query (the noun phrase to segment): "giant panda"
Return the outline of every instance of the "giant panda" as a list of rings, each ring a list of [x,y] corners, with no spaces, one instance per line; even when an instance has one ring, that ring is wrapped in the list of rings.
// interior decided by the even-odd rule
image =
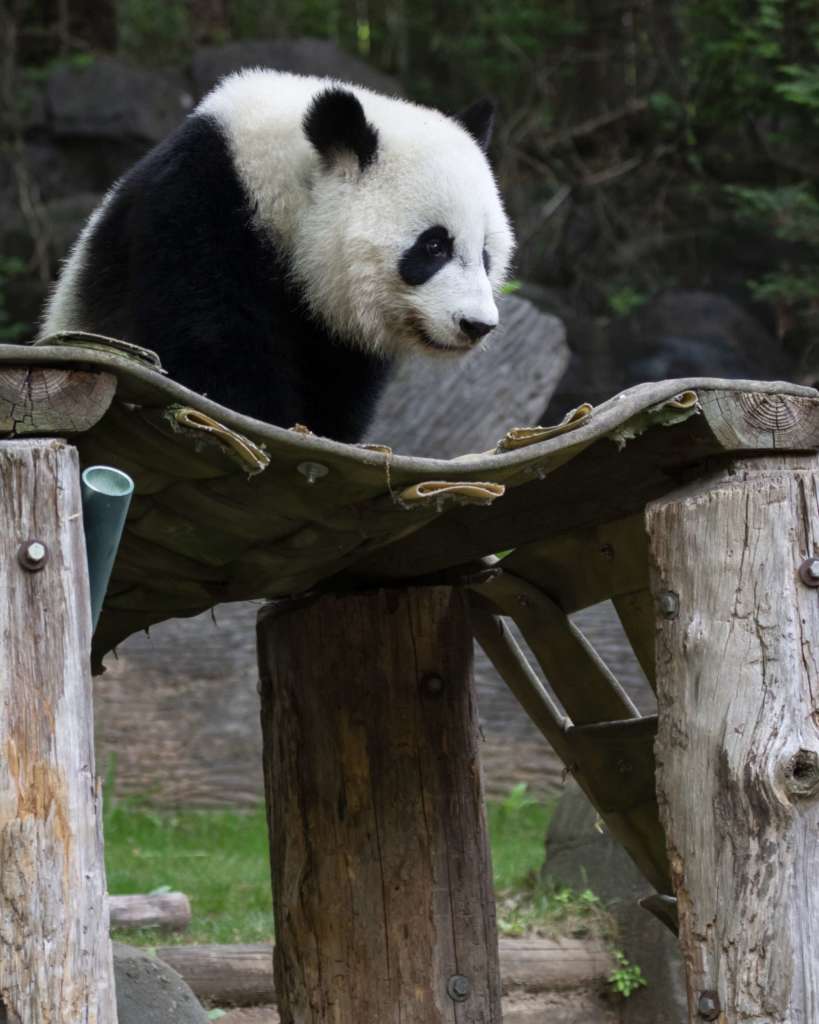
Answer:
[[[441,357],[465,354],[499,323],[495,297],[507,271],[514,240],[486,155],[493,120],[492,104],[481,100],[457,119],[419,105],[332,80],[255,69],[224,78],[171,136],[152,150],[115,185],[87,223],[65,265],[47,307],[40,336],[78,329],[113,336],[155,350],[172,379],[230,408],[281,427],[304,424],[317,434],[348,442],[361,438],[394,360],[415,351]]]

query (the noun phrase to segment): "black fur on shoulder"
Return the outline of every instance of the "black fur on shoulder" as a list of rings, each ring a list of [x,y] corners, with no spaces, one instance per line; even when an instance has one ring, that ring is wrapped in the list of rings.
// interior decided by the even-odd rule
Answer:
[[[378,133],[376,128],[367,121],[362,105],[356,96],[348,90],[338,87],[331,87],[315,95],[304,117],[303,128],[308,139],[326,162],[330,164],[337,155],[344,152],[351,152],[357,156],[361,171],[365,170],[375,159],[378,146]]]
[[[133,168],[118,185],[89,238],[75,297],[86,329],[121,338],[157,351],[172,379],[232,409],[283,427],[304,423],[317,434],[348,442],[361,438],[391,367],[388,361],[342,343],[305,309],[302,296],[289,281],[287,262],[268,237],[254,229],[248,199],[237,176],[228,145],[217,124],[207,116],[193,116]]]
[[[488,151],[494,127],[495,110],[493,102],[486,97],[473,103],[465,110],[455,117],[455,120],[463,126],[475,140],[484,153]]]

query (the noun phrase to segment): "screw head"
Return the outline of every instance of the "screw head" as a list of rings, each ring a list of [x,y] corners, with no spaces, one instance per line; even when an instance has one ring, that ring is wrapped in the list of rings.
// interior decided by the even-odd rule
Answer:
[[[698,998],[697,1011],[700,1018],[706,1021],[715,1021],[719,1018],[721,1010],[718,994],[713,991],[703,991]]]
[[[443,692],[444,688],[444,681],[439,675],[433,674],[428,674],[422,681],[425,692],[432,696],[437,696]]]
[[[319,463],[307,461],[300,463],[297,467],[298,472],[305,477],[308,484],[315,484],[315,482],[328,474],[329,470],[327,466]]]
[[[462,975],[454,975],[449,978],[447,985],[447,993],[452,1000],[456,1002],[464,1002],[468,997],[471,990],[471,983],[469,979]]]
[[[819,558],[806,558],[801,563],[798,570],[801,581],[807,586],[812,587],[819,587]]]
[[[679,612],[680,603],[678,593],[668,590],[660,593],[658,600],[658,604],[660,612],[663,618],[670,619],[676,618]]]
[[[48,556],[48,550],[46,545],[39,540],[33,539],[22,544],[18,550],[18,560],[23,568],[31,572],[35,572],[41,570],[46,563]]]

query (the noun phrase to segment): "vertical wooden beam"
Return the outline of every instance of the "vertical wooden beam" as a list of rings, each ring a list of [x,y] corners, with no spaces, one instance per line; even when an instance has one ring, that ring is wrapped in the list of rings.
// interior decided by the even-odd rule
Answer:
[[[815,456],[783,455],[776,459],[745,460],[647,508],[653,590],[657,604],[657,666],[659,726],[656,748],[658,794],[678,903],[681,943],[686,963],[690,1022],[793,1024],[819,1020],[819,592],[815,579],[799,567],[819,553],[819,463]]]
[[[478,723],[471,675],[472,643],[464,594],[448,586],[324,597],[309,605],[279,613],[273,604],[260,613],[259,642],[266,783],[270,822],[276,928],[275,976],[283,1024],[456,1024],[499,1024],[501,1019],[496,924],[478,752]]]
[[[91,622],[76,450],[57,440],[0,442],[0,1020],[20,1024],[116,1024],[116,1015],[101,832],[100,802],[94,767],[92,696],[89,661]]]

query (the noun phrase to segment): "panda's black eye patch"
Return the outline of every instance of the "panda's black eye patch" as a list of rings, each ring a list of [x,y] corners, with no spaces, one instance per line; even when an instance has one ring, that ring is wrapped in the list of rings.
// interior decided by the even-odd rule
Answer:
[[[399,273],[404,282],[412,286],[417,286],[426,282],[453,257],[453,241],[448,232],[443,226],[438,225],[427,229],[419,235],[411,247],[404,252],[399,262]]]
[[[486,273],[489,274],[491,266],[491,262],[490,257],[486,249],[483,249],[482,254],[482,259],[484,268]]]

